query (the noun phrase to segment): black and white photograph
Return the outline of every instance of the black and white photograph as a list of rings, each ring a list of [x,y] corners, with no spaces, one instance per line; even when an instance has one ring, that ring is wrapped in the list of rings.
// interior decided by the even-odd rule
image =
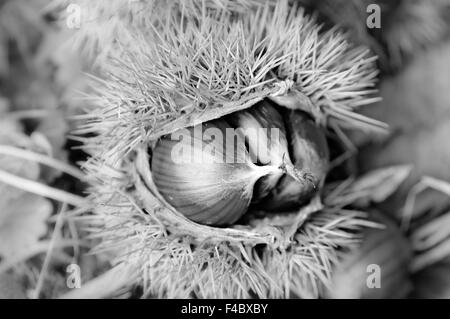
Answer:
[[[316,307],[330,299],[450,299],[450,0],[0,0],[0,299],[122,299],[145,299],[157,308],[158,302],[176,301],[164,307],[178,318],[192,318],[277,315],[283,306],[274,307],[277,299],[301,309],[305,299],[320,299]]]

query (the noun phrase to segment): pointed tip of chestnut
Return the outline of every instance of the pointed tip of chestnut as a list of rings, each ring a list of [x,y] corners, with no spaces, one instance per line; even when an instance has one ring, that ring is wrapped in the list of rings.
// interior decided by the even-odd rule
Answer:
[[[290,146],[291,157],[294,164],[283,163],[282,167],[286,172],[286,176],[284,176],[266,198],[260,200],[261,206],[270,211],[285,211],[297,208],[306,203],[319,191],[321,186],[324,182],[328,170],[329,160],[329,153],[328,146],[324,131],[314,123],[312,119],[306,114],[300,111],[286,111],[284,114],[286,118],[286,130]]]

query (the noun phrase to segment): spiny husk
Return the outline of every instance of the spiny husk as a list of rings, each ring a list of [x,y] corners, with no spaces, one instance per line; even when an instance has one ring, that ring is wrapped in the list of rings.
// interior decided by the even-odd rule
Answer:
[[[117,205],[123,207],[118,216],[112,219],[110,209],[98,210],[93,220],[98,221],[101,217],[114,222],[107,227],[101,224],[91,230],[104,240],[96,251],[116,251],[115,262],[131,265],[139,275],[138,284],[144,285],[144,296],[154,296],[162,298],[187,297],[210,298],[248,298],[254,296],[261,298],[286,298],[290,297],[317,298],[322,286],[329,284],[331,273],[331,266],[337,262],[338,247],[347,247],[355,244],[357,239],[349,234],[356,233],[363,227],[369,227],[373,225],[365,220],[366,214],[361,212],[330,207],[317,212],[321,205],[309,206],[300,211],[280,216],[271,216],[260,218],[253,218],[248,226],[236,226],[231,228],[219,229],[193,223],[186,219],[150,194],[145,194],[146,187],[139,184],[143,181],[137,183],[136,197],[144,195],[143,199],[130,203],[131,197],[116,197]],[[316,212],[307,223],[303,224],[312,212]],[[144,211],[139,212],[135,207],[144,207]]]
[[[341,125],[362,128],[384,128],[383,124],[358,115],[354,110],[375,100],[372,95],[377,72],[374,68],[374,59],[365,48],[355,48],[336,30],[321,32],[314,19],[305,15],[301,9],[289,6],[287,2],[265,2],[253,5],[245,13],[237,3],[231,9],[215,1],[204,1],[201,6],[188,2],[146,1],[138,14],[132,8],[124,11],[137,18],[129,21],[121,14],[112,17],[100,9],[111,5],[106,1],[97,1],[96,5],[84,4],[104,18],[96,20],[97,30],[113,25],[110,43],[96,47],[97,34],[90,35],[85,24],[75,38],[79,40],[85,38],[88,50],[99,50],[109,58],[101,60],[101,69],[104,79],[95,79],[87,114],[79,118],[81,125],[76,133],[91,136],[80,139],[91,156],[83,166],[91,179],[90,195],[92,215],[82,217],[89,225],[92,237],[102,239],[96,251],[111,251],[115,256],[113,263],[131,265],[138,277],[129,281],[144,286],[144,294],[162,297],[288,297],[293,295],[303,297],[317,297],[320,286],[329,282],[331,265],[336,261],[337,249],[351,244],[358,228],[373,225],[365,220],[365,214],[335,206],[322,207],[318,199],[300,210],[281,216],[260,217],[250,213],[247,224],[220,229],[194,223],[172,208],[159,194],[152,181],[147,148],[152,148],[159,137],[179,129],[214,119],[251,106],[265,98],[277,99],[283,106],[309,111],[320,124]]]
[[[286,2],[274,4],[268,1],[245,14],[238,14],[223,10],[211,13],[207,8],[197,14],[197,18],[184,18],[176,8],[161,6],[168,12],[161,13],[142,31],[131,26],[122,30],[129,30],[130,34],[117,36],[118,43],[102,64],[106,74],[106,80],[97,80],[92,97],[93,108],[86,117],[80,132],[102,134],[101,138],[87,140],[87,147],[98,147],[96,142],[103,144],[100,148],[122,158],[142,141],[152,140],[181,128],[214,119],[250,106],[266,97],[276,98],[279,103],[292,108],[303,109],[314,115],[317,121],[327,123],[328,117],[333,123],[365,129],[386,129],[383,124],[354,113],[358,107],[369,104],[377,100],[371,96],[377,75],[374,65],[375,59],[366,48],[354,48],[343,35],[334,30],[321,33],[313,18],[306,16],[301,9],[290,8]],[[112,158],[104,154],[99,154],[103,158]]]
[[[132,178],[121,181],[122,186],[135,183],[136,190],[128,193],[114,187],[102,187],[103,193],[98,192],[94,198],[97,203],[94,215],[81,218],[91,225],[92,238],[101,238],[102,242],[94,252],[112,252],[115,256],[114,262],[132,267],[136,279],[128,285],[139,284],[144,285],[145,296],[169,297],[230,298],[247,298],[252,296],[278,298],[294,297],[317,298],[323,287],[330,284],[331,266],[337,262],[339,254],[338,248],[353,247],[358,241],[358,233],[363,228],[375,225],[365,220],[367,214],[334,206],[322,207],[319,202],[288,214],[251,218],[248,225],[219,229],[193,223],[173,209],[159,195],[151,180],[151,173],[148,167],[138,172],[143,163],[148,163],[147,151],[143,149],[138,154]],[[346,187],[336,184],[333,199],[338,202],[338,196],[350,196],[346,190],[351,184]]]

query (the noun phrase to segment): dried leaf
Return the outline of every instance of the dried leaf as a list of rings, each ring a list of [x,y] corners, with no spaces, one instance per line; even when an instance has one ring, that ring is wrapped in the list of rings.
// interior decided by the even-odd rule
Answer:
[[[374,202],[382,202],[396,191],[399,187],[407,178],[412,170],[412,166],[408,165],[399,165],[375,170],[368,173],[359,178],[350,188],[350,192],[361,192],[363,191],[367,193],[366,199]]]
[[[326,198],[326,204],[342,205],[351,204],[358,206],[367,206],[370,202],[381,203],[397,191],[400,186],[408,177],[413,167],[409,165],[397,165],[374,170],[360,177],[355,181],[344,188],[338,193]]]
[[[32,180],[37,180],[40,173],[40,167],[38,163],[5,155],[0,155],[0,169],[17,176]],[[28,137],[20,131],[20,126],[15,121],[4,119],[0,121],[0,145],[9,145],[27,148],[32,148],[32,143]],[[10,200],[18,197],[24,192],[20,190],[0,182],[0,209]]]
[[[52,211],[52,205],[48,200],[36,195],[28,193],[23,193],[19,198],[10,200],[4,205],[0,207],[0,255],[6,259],[22,254],[32,248],[46,232],[47,228],[46,222]]]

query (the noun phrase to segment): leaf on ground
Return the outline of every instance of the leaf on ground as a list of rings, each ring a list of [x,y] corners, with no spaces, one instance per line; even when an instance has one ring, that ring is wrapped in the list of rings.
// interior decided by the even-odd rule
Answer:
[[[408,177],[412,169],[411,165],[398,165],[379,169],[369,172],[361,177],[351,186],[350,191],[352,192],[367,191],[367,199],[376,202],[382,202],[396,191],[399,187]]]
[[[49,200],[33,194],[27,193],[23,193],[18,199],[10,200],[4,206],[0,207],[0,256],[7,259],[25,253],[31,249],[47,231],[47,220],[52,212],[52,206]]]
[[[359,206],[367,206],[370,202],[379,203],[385,200],[397,191],[402,183],[407,179],[411,172],[413,166],[407,165],[397,165],[382,168],[371,171],[362,176],[345,188],[338,194],[326,199],[326,202],[330,204],[351,204]]]
[[[40,173],[40,164],[24,159],[0,154],[0,170],[7,172],[16,176],[32,180],[37,180]],[[6,145],[19,147],[29,149],[33,148],[33,143],[28,136],[21,132],[21,126],[17,122],[6,118],[7,119],[0,119],[0,145]],[[19,197],[24,192],[7,184],[0,182],[0,209],[11,199]]]

